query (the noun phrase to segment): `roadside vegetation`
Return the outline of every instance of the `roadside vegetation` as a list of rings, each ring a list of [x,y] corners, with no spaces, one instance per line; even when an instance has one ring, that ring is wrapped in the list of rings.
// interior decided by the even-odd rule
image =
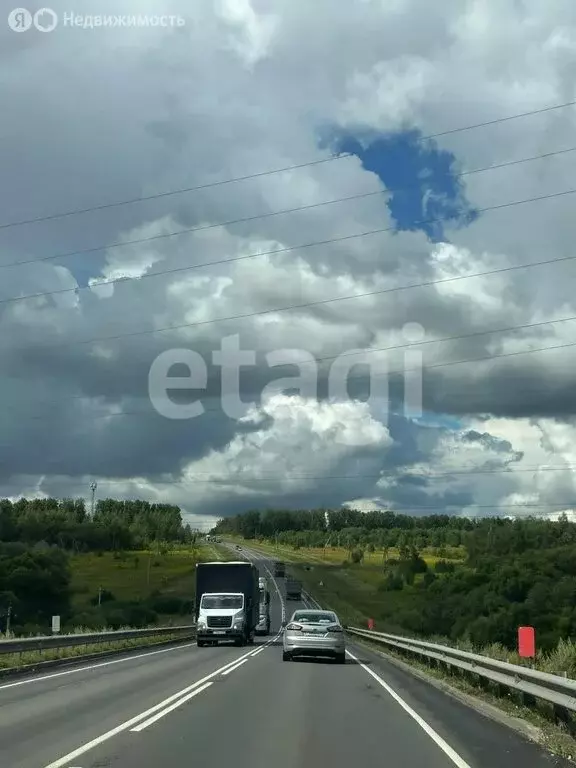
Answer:
[[[92,630],[186,623],[191,619],[195,586],[195,566],[198,561],[231,558],[227,549],[206,542],[183,523],[179,507],[136,501],[125,502],[109,499],[97,502],[94,517],[88,515],[82,500],[21,500],[15,503],[0,499],[0,637],[4,636],[10,618],[10,635],[22,636],[50,633],[51,616],[61,616],[61,632],[68,632],[78,625]]]
[[[169,642],[182,639],[182,633],[167,632],[153,637],[126,639],[122,640],[114,639],[104,643],[89,643],[66,648],[31,651],[19,653],[0,654],[0,672],[9,670],[20,669],[24,667],[33,667],[37,665],[62,659],[70,659],[81,658],[86,660],[103,656],[111,652],[119,652],[142,648],[147,649],[156,646],[162,646]],[[84,627],[75,627],[72,633],[77,634],[86,633],[94,630]]]
[[[534,519],[510,520],[494,519],[474,521],[442,517],[414,518],[386,513],[330,512],[328,529],[324,509],[317,512],[261,512],[221,521],[213,532],[287,563],[289,573],[302,581],[305,590],[325,606],[334,609],[347,625],[366,628],[369,617],[374,620],[376,630],[429,640],[517,664],[531,664],[539,670],[576,679],[576,526],[563,518],[556,522]],[[485,683],[475,676],[425,663],[416,656],[361,639],[360,643],[406,663],[454,694],[470,696],[532,726],[531,736],[552,752],[574,761],[576,723],[573,717],[562,723],[551,705],[537,699],[530,706],[521,695]],[[535,626],[537,652],[534,660],[522,659],[517,652],[517,627],[523,625]]]
[[[524,625],[535,626],[538,655],[535,662],[539,668],[576,677],[576,650],[570,639],[576,635],[576,525],[563,518],[556,522],[532,518],[514,520],[495,518],[472,520],[463,517],[431,516],[418,518],[386,512],[361,513],[351,510],[330,510],[327,523],[325,510],[295,512],[270,510],[248,513],[220,521],[213,532],[230,539],[244,539],[250,546],[290,563],[290,568],[317,599],[335,609],[347,624],[366,627],[370,617],[380,631],[431,639],[516,662],[517,628]]]

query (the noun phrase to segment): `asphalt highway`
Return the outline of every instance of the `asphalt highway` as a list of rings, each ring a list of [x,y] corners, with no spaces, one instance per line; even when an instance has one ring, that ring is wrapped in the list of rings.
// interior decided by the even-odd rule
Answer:
[[[4,768],[181,768],[197,764],[205,768],[316,768],[320,765],[341,768],[362,764],[407,768],[509,768],[510,764],[530,768],[572,765],[553,757],[536,745],[371,652],[351,644],[346,666],[327,661],[301,660],[283,663],[279,633],[283,603],[288,615],[301,604],[284,601],[283,580],[278,578],[279,594],[273,594],[272,609],[273,634],[246,647],[221,646],[198,649],[194,644],[135,653],[87,665],[77,664],[66,669],[0,683],[0,765]],[[270,564],[251,552],[263,576]]]

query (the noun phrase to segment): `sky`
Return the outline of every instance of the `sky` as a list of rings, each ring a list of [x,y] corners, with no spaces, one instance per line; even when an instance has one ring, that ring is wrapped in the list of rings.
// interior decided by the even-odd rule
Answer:
[[[256,508],[356,507],[422,514],[549,516],[576,509],[575,346],[574,171],[576,167],[576,7],[568,0],[444,0],[349,0],[336,15],[329,0],[198,0],[142,0],[54,1],[56,29],[16,32],[0,20],[0,291],[0,497],[90,496],[90,482],[97,482],[97,496],[178,503],[192,525],[207,529],[217,518]],[[69,26],[63,19],[70,16],[180,16],[181,26]],[[166,392],[165,374],[193,379]],[[183,407],[201,400],[200,416]],[[236,384],[234,367],[244,362]]]

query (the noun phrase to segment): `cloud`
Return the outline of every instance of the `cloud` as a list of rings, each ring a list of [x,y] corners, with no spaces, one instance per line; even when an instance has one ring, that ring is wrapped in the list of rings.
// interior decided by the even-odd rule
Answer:
[[[559,502],[576,500],[568,471],[527,471],[543,462],[567,467],[572,463],[574,323],[573,195],[543,198],[572,189],[576,151],[485,171],[479,169],[572,148],[576,109],[567,107],[498,122],[508,116],[574,100],[576,8],[566,0],[498,6],[462,0],[433,4],[412,0],[352,2],[338,15],[327,1],[201,4],[193,9],[181,2],[124,3],[122,14],[180,14],[187,23],[179,28],[60,28],[47,35],[6,33],[0,73],[0,97],[6,106],[0,144],[3,175],[0,187],[1,224],[46,217],[44,221],[0,229],[0,379],[2,448],[0,494],[86,494],[93,478],[101,494],[171,500],[199,519],[261,506],[381,505],[423,513],[428,506],[454,513],[508,513],[512,504],[542,504],[515,510],[552,514]],[[194,421],[164,419],[151,406],[148,389],[148,370],[162,352],[178,347],[194,349],[206,363],[207,385],[201,392],[171,394],[183,401],[200,397],[207,411]],[[401,373],[422,360],[424,415],[404,413],[400,375],[390,375],[391,409],[329,399],[328,376],[335,357],[365,348],[349,381],[351,397],[367,397],[367,360]],[[256,362],[241,371],[239,387],[247,419],[232,419],[221,411],[222,374],[211,355],[237,333],[242,348],[255,351]],[[312,356],[318,370],[318,400],[296,395],[259,402],[267,384],[298,373],[297,365],[270,366],[268,353],[291,348],[294,361]],[[424,342],[407,349],[406,323],[422,326]],[[99,15],[119,13],[109,0],[98,5]],[[51,214],[93,207],[98,209],[62,218]],[[335,148],[353,155],[325,162]],[[125,206],[118,201],[159,196]],[[255,177],[224,185],[223,178]],[[293,478],[316,474],[314,483]],[[444,220],[423,226],[423,217]]]

